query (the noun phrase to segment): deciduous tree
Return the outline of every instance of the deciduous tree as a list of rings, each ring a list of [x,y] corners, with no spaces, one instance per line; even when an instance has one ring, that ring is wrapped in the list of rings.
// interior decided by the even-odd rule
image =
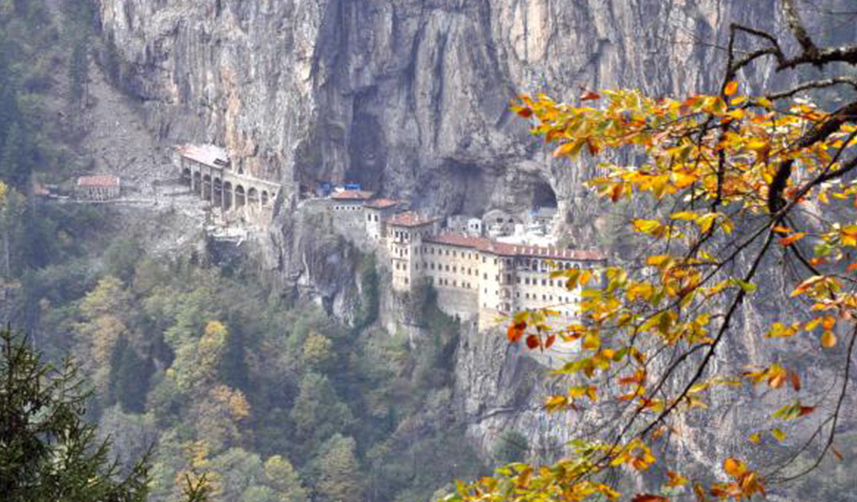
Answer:
[[[582,351],[555,372],[571,384],[545,402],[547,412],[581,414],[596,407],[603,419],[572,447],[570,455],[549,468],[517,464],[459,490],[449,501],[630,499],[651,502],[694,493],[698,500],[763,497],[767,487],[793,480],[817,467],[824,457],[840,458],[835,441],[848,409],[854,409],[852,368],[857,337],[857,285],[854,258],[857,245],[857,82],[852,75],[857,62],[857,45],[823,48],[804,25],[795,0],[781,0],[782,15],[792,39],[734,23],[730,28],[725,73],[717,94],[657,99],[632,90],[588,91],[572,102],[556,102],[546,96],[520,96],[512,110],[533,122],[533,132],[553,147],[554,158],[600,157],[604,151],[614,154],[588,186],[609,201],[649,201],[639,206],[655,208],[628,223],[642,241],[640,258],[598,269],[557,270],[555,276],[583,294],[578,322],[553,326],[550,311],[517,313],[508,328],[509,340],[541,351],[559,340],[579,343]],[[752,407],[767,418],[750,429],[741,448],[707,461],[721,465],[719,473],[690,473],[667,460],[693,424],[708,423],[715,417],[705,411],[717,401],[745,410]],[[783,90],[751,93],[741,81],[747,70],[765,64],[776,73],[798,69],[797,78],[811,76]],[[760,334],[746,331],[740,322],[747,309],[767,310],[765,303],[778,294],[759,278],[776,276],[786,284],[786,297],[772,309],[770,323]],[[740,347],[739,335],[757,348],[747,369],[719,365],[728,346]],[[649,493],[621,493],[619,480],[645,472]],[[838,103],[823,107],[805,99],[820,89],[840,91]],[[807,360],[825,366],[828,381],[811,380]],[[794,436],[789,454],[769,455],[769,447]],[[818,453],[809,463],[795,460],[810,450]],[[617,158],[645,160],[622,164]],[[769,393],[762,402],[759,388]]]

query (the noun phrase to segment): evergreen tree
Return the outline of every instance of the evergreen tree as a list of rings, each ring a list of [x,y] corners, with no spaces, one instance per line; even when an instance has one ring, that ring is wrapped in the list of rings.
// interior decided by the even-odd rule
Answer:
[[[115,389],[115,395],[123,410],[128,413],[144,413],[148,389],[153,367],[151,359],[141,357],[133,347],[126,344],[123,348],[119,366],[116,372]]]
[[[299,394],[291,411],[291,417],[295,424],[297,435],[302,440],[310,447],[317,445],[335,433],[343,431],[353,423],[353,416],[347,405],[341,401],[329,379],[325,376],[317,373],[307,373],[302,379],[299,385]]]
[[[144,459],[135,464],[127,476],[119,477],[118,466],[109,461],[109,442],[96,442],[95,427],[84,422],[85,404],[89,396],[74,364],[68,361],[59,369],[42,361],[23,337],[14,336],[7,328],[0,335],[0,492],[6,502],[51,502],[61,500],[72,500],[82,502],[105,502],[110,501],[143,502],[146,498],[148,473]]]
[[[81,37],[75,44],[69,64],[69,78],[72,103],[79,106],[85,104],[86,86],[89,77],[88,70],[89,70],[88,53],[88,41],[85,37]]]
[[[8,184],[22,191],[26,187],[30,180],[31,167],[27,158],[27,150],[26,139],[18,123],[12,123],[7,133],[3,147],[2,155],[0,155],[0,177]]]

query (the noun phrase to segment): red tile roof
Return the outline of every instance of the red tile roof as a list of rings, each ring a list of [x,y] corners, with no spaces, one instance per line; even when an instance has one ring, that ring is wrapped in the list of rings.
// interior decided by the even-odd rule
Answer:
[[[439,220],[438,218],[425,217],[413,212],[409,211],[408,212],[400,213],[395,215],[388,220],[388,225],[408,227],[418,227],[427,225],[435,222]]]
[[[370,201],[365,204],[365,207],[369,208],[378,209],[385,209],[396,206],[399,202],[397,201],[385,198],[379,198]]]
[[[92,176],[87,176],[79,177],[77,183],[78,187],[100,187],[105,188],[114,187],[118,187],[120,183],[120,178],[112,175],[96,175]]]
[[[482,249],[490,245],[491,241],[485,238],[469,236],[456,233],[446,232],[426,239],[427,242],[438,244],[448,245],[467,248]]]
[[[359,201],[368,200],[372,198],[374,194],[373,192],[364,191],[360,190],[342,190],[332,194],[331,198],[335,200],[348,200]]]
[[[45,196],[50,195],[50,191],[43,185],[39,183],[34,183],[33,186],[33,194],[37,196]]]
[[[576,250],[547,247],[525,246],[503,243],[480,237],[474,237],[453,233],[443,233],[425,240],[432,243],[477,249],[490,254],[513,257],[533,257],[551,259],[563,259],[577,261],[602,261],[606,259],[600,252],[593,250]]]

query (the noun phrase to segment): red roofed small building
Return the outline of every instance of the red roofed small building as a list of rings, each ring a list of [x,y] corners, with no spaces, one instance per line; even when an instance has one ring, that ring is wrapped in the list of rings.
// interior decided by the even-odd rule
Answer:
[[[76,193],[78,198],[88,200],[103,201],[117,198],[120,196],[121,188],[120,178],[112,175],[96,175],[92,176],[85,176],[77,178]]]
[[[378,240],[386,238],[386,224],[388,219],[395,214],[398,203],[397,201],[385,198],[377,198],[363,204],[364,209],[367,233],[371,239]]]

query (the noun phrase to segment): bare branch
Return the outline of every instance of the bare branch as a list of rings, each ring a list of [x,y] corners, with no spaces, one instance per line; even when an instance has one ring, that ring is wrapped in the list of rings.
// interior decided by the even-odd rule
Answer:
[[[794,0],[783,0],[783,9],[787,24],[803,50],[804,55],[811,56],[817,56],[819,51],[818,48],[812,40],[805,28],[797,10]]]

